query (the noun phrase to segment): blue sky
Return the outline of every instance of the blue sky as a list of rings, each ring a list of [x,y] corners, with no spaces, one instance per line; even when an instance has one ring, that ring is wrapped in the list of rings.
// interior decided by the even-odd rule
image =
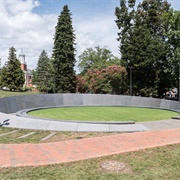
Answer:
[[[35,12],[44,14],[45,13],[50,13],[59,12],[66,3],[72,11],[73,11],[77,10],[79,14],[83,13],[85,14],[90,12],[94,13],[98,12],[102,12],[105,13],[112,10],[114,11],[114,7],[118,6],[120,1],[118,0],[39,0],[39,1],[41,5],[36,8]],[[169,4],[170,2],[174,8],[178,6],[180,6],[180,1],[178,0],[168,0]],[[141,0],[137,0],[137,3],[141,2]]]
[[[44,48],[48,54],[51,58],[51,54],[53,45],[53,38],[58,17],[63,8],[63,6],[67,4],[72,14],[73,26],[75,31],[76,37],[76,50],[77,48],[76,57],[78,62],[78,56],[86,49],[90,47],[94,48],[94,47],[99,45],[102,47],[106,46],[111,50],[114,55],[120,57],[118,47],[119,44],[116,39],[118,30],[116,25],[114,21],[116,18],[114,14],[116,6],[119,6],[119,0],[0,0],[0,19],[1,17],[0,26],[0,32],[1,36],[0,43],[0,57],[2,60],[2,64],[7,60],[8,52],[9,47],[14,46],[17,51],[17,57],[20,52],[22,47],[26,56],[26,60],[28,68],[32,69],[36,68],[37,64],[38,58]],[[168,0],[169,3],[171,3],[173,8],[180,11],[180,0]],[[141,3],[141,0],[136,1]]]
[[[107,13],[111,13],[112,9],[114,12],[114,7],[119,4],[119,0],[39,0],[41,6],[37,7],[34,11],[38,13],[44,14],[45,13],[59,13],[65,4],[67,4],[69,8],[73,12],[75,12],[72,14],[83,15],[88,16],[93,14],[100,13],[106,14]]]

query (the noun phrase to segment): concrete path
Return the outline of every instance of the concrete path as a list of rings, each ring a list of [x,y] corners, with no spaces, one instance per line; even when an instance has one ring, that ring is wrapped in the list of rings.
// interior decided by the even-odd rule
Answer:
[[[46,130],[60,131],[64,131],[83,132],[130,132],[134,132],[145,131],[149,130],[148,128],[141,124],[107,124],[109,123],[101,124],[86,123],[68,122],[58,121],[48,120],[34,119],[36,118],[19,117],[14,115],[8,114],[0,113],[0,123],[3,123],[4,120],[8,120],[8,122],[2,126],[7,127],[26,129]]]
[[[180,128],[180,120],[178,119],[170,119],[168,120],[155,121],[151,122],[140,122],[136,124],[139,124],[144,125],[146,127],[150,130],[158,130],[169,129],[173,129]]]
[[[0,113],[0,125],[4,120],[8,120],[6,124],[4,124],[4,127],[20,128],[25,129],[47,130],[62,131],[86,132],[98,132],[96,131],[103,132],[135,132],[151,130],[171,129],[180,128],[180,119],[173,119],[157,121],[147,122],[139,122],[135,124],[101,124],[85,123],[65,122],[49,120],[43,120],[31,118],[21,117],[19,117],[15,115],[10,114]]]
[[[35,166],[52,164],[63,163],[88,159],[90,158],[94,158],[116,154],[127,152],[136,151],[149,148],[171,144],[180,143],[180,129],[174,129],[172,130],[165,130],[151,131],[130,133],[101,137],[83,139],[79,140],[74,140],[61,142],[38,144],[0,144],[0,167],[6,167],[29,166]]]

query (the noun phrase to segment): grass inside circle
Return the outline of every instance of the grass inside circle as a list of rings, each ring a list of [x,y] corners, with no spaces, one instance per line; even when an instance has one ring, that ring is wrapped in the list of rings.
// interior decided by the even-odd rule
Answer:
[[[164,120],[169,119],[173,116],[177,116],[179,114],[173,111],[157,109],[146,108],[126,107],[65,107],[63,108],[56,108],[42,109],[29,112],[28,113],[29,115],[38,117],[42,118],[46,118],[64,120],[71,120],[92,121],[125,121],[132,120],[138,122],[142,122],[160,120]]]

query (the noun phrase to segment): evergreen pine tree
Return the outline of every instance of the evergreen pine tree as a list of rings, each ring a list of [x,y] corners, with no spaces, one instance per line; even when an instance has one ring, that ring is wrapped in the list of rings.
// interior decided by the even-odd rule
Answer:
[[[72,24],[71,14],[69,10],[67,5],[63,6],[63,10],[58,18],[58,22],[56,27],[55,30],[54,42],[53,57],[53,63],[55,78],[55,91],[58,92],[62,92],[64,93],[69,92],[74,93],[76,88],[76,80],[74,68],[75,64],[75,47],[74,49],[75,41],[75,36]]]
[[[53,91],[53,87],[54,77],[52,67],[52,63],[48,57],[48,56],[45,50],[43,50],[40,55],[38,60],[38,64],[36,69],[34,73],[33,74],[33,83],[37,85],[37,89],[41,92],[47,92],[45,93],[51,92]]]
[[[14,47],[11,47],[9,50],[9,55],[8,60],[5,65],[2,69],[2,76],[1,80],[2,82],[2,86],[8,87],[10,90],[11,91],[18,91],[22,90],[23,85],[25,80],[24,74],[20,67],[21,66],[20,62],[16,57],[15,51],[16,53],[16,51]]]

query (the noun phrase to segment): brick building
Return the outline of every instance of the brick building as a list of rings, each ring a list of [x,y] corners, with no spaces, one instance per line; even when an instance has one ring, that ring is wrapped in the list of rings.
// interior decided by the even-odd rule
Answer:
[[[27,65],[25,59],[25,53],[24,55],[23,50],[21,50],[21,53],[19,55],[19,59],[21,63],[21,69],[23,70],[25,77],[25,79],[24,86],[28,87],[32,87],[32,71],[31,70],[27,68]]]

